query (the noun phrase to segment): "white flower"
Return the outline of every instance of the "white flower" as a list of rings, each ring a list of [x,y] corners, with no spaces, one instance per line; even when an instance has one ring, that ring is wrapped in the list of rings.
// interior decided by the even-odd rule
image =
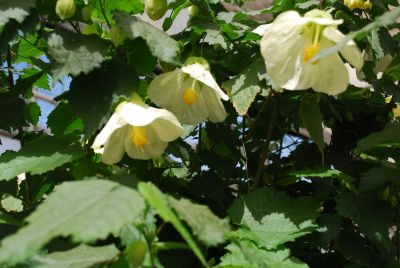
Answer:
[[[180,69],[165,73],[158,76],[152,81],[148,89],[148,95],[152,101],[161,107],[172,111],[182,124],[196,124],[201,122],[208,118],[213,122],[220,122],[224,120],[226,116],[226,111],[220,99],[228,100],[228,97],[217,84],[210,72],[208,63],[202,58],[193,57],[188,59],[184,66]]]
[[[169,142],[175,140],[184,133],[184,129],[174,115],[167,110],[150,107],[145,105],[138,97],[131,102],[123,102],[119,104],[116,110],[100,133],[96,137],[92,146],[95,151],[102,154],[102,161],[107,164],[113,164],[119,162],[122,158],[125,152],[132,158],[137,159],[150,159],[159,156],[163,153]]]
[[[279,15],[272,24],[262,25],[254,31],[257,33],[262,33],[263,37],[261,41],[261,52],[266,64],[267,71],[273,81],[278,86],[290,90],[301,90],[312,88],[316,91],[334,95],[338,94],[346,90],[349,82],[349,77],[348,72],[341,58],[337,52],[314,62],[309,61],[321,50],[333,46],[343,40],[345,36],[337,29],[337,25],[341,24],[343,20],[334,20],[330,14],[326,12],[318,10],[307,12],[303,18],[295,11],[288,11]],[[353,41],[349,41],[340,51],[341,55],[358,70],[362,69],[363,63],[362,54]]]

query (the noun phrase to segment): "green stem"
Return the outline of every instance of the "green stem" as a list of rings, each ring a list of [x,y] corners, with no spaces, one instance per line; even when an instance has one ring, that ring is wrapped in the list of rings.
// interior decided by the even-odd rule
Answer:
[[[104,4],[102,1],[103,0],[99,0],[99,3],[102,14],[110,30],[111,28],[111,24],[108,19],[105,12],[105,0],[104,0]]]

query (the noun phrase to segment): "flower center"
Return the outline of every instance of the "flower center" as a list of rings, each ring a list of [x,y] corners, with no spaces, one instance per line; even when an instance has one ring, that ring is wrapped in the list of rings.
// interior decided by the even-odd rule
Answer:
[[[197,93],[195,89],[195,85],[197,81],[198,80],[194,79],[193,80],[191,87],[185,89],[185,90],[182,97],[185,104],[189,105],[190,106],[196,101],[197,97]]]
[[[318,42],[317,44],[312,44],[305,48],[303,52],[303,60],[306,62],[310,61],[314,56],[318,54],[320,50],[320,46]],[[312,63],[315,64],[318,62],[318,61],[314,62]]]
[[[145,128],[144,127],[140,127],[134,126],[132,128],[131,136],[131,140],[134,145],[139,149],[143,149],[146,144],[148,143],[147,138],[147,132]]]

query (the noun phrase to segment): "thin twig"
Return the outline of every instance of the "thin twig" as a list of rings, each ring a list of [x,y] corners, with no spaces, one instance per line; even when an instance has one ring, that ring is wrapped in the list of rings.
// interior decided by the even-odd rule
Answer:
[[[99,2],[102,14],[110,30],[111,28],[111,24],[108,19],[106,15],[104,7],[105,5],[105,0],[104,1],[104,6],[102,0],[99,0]]]
[[[8,73],[8,77],[10,88],[12,88],[14,87],[14,83],[13,72],[11,71],[12,67],[12,54],[11,47],[12,46],[8,45],[7,56],[6,60],[7,62]]]
[[[323,2],[325,1],[321,0],[319,1],[320,5],[320,9],[323,10]]]
[[[259,184],[264,171],[264,169],[265,163],[268,158],[270,151],[270,142],[272,137],[274,125],[275,125],[276,109],[276,103],[273,97],[272,90],[266,101],[268,103],[272,102],[272,111],[268,127],[264,145],[262,151],[259,162],[254,182],[251,188],[253,190],[257,188]]]

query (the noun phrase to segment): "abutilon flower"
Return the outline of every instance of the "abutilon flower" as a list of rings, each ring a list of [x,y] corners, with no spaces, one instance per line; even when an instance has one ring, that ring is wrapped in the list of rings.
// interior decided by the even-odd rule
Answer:
[[[370,9],[372,8],[372,4],[370,1],[370,0],[365,1],[363,0],[344,0],[344,5],[348,7],[350,10],[359,9],[365,10],[366,9]]]
[[[260,45],[261,47],[261,53],[265,61],[267,71],[274,83],[280,87],[289,90],[302,90],[310,88],[316,91],[334,95],[338,94],[346,90],[349,82],[349,76],[348,71],[342,59],[336,52],[317,61],[310,60],[323,49],[328,48],[342,41],[345,37],[336,27],[344,21],[340,20],[334,20],[330,14],[324,11],[318,10],[308,11],[303,18],[295,11],[288,11],[281,14],[277,17],[273,23],[258,27],[255,32],[263,35]],[[340,51],[341,56],[358,70],[362,69],[363,63],[362,54],[352,39]]]
[[[92,146],[95,152],[102,153],[102,162],[109,164],[118,163],[126,152],[132,158],[145,160],[159,156],[163,153],[169,142],[175,140],[184,133],[184,129],[174,115],[170,112],[164,109],[159,109],[151,107],[143,103],[140,97],[136,96],[131,102],[123,102],[117,106],[116,110],[100,133],[96,137]]]
[[[161,107],[169,110],[174,113],[181,123],[186,124],[196,124],[208,119],[213,122],[222,122],[226,116],[226,111],[220,99],[228,100],[229,98],[222,90],[212,76],[208,62],[204,58],[196,57],[191,57],[186,62],[182,68],[159,75],[150,84],[148,90],[148,95],[153,102]]]

